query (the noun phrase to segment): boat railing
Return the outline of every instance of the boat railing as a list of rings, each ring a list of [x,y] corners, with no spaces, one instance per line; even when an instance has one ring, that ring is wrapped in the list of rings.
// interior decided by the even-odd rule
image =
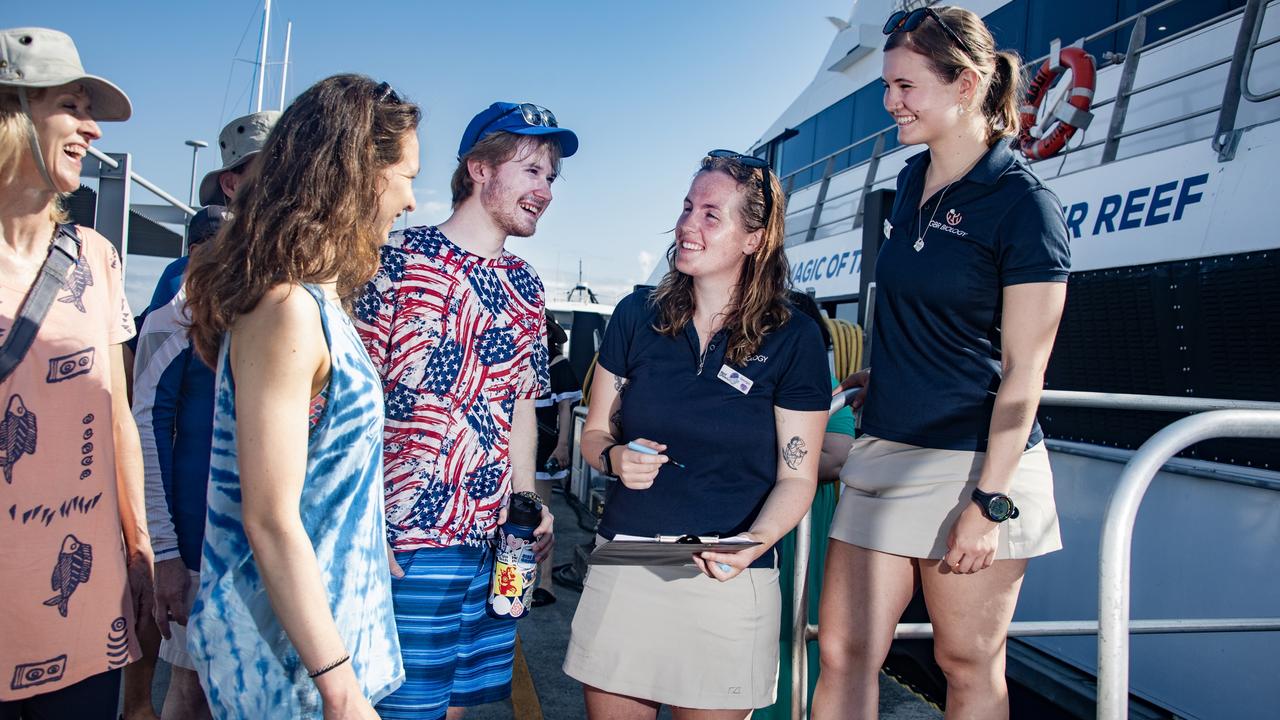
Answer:
[[[1044,391],[1040,405],[1100,408],[1118,410],[1198,413],[1171,423],[1140,446],[1122,471],[1103,517],[1099,556],[1099,620],[1015,621],[1009,625],[1008,636],[1043,636],[1098,635],[1098,719],[1113,720],[1128,717],[1129,634],[1206,633],[1280,631],[1280,618],[1175,618],[1134,620],[1130,618],[1130,582],[1132,535],[1138,509],[1153,477],[1177,453],[1196,442],[1223,437],[1280,438],[1280,403],[1272,402],[1068,391]],[[802,720],[808,716],[808,643],[818,638],[818,625],[808,623],[808,571],[813,516],[807,513],[796,529],[793,594],[791,699],[793,719]],[[894,639],[933,638],[931,623],[902,623],[896,627]],[[831,413],[845,406],[857,391],[852,389],[834,397]]]
[[[131,154],[125,153],[106,153],[91,145],[88,152],[100,161],[94,228],[114,245],[122,258],[126,258],[128,250],[129,213],[132,209],[157,222],[183,223],[197,211],[141,175],[133,171]],[[131,183],[136,183],[164,201],[165,205],[141,206],[131,203]]]
[[[1245,5],[1207,19],[1165,37],[1146,42],[1146,28],[1150,16],[1187,0],[1165,0],[1074,42],[1079,46],[1126,29],[1131,29],[1126,53],[1111,55],[1106,59],[1123,64],[1115,95],[1093,102],[1093,110],[1113,105],[1105,137],[1066,148],[1051,157],[1057,160],[1102,146],[1098,166],[1116,161],[1123,140],[1219,112],[1212,144],[1221,162],[1232,159],[1244,128],[1238,128],[1236,122],[1240,99],[1260,103],[1280,97],[1280,88],[1262,93],[1250,91],[1249,74],[1257,51],[1280,42],[1280,35],[1259,41],[1267,0],[1246,0]],[[851,231],[862,226],[866,198],[879,182],[879,165],[882,158],[900,148],[888,146],[888,137],[897,127],[892,125],[784,174],[780,179],[790,200],[799,190],[812,187],[815,183],[801,180],[811,171],[822,168],[814,200],[798,207],[788,206],[787,246],[812,241],[823,231],[841,224]],[[1238,16],[1242,19],[1234,53],[1135,87],[1140,59],[1152,51]],[[1133,128],[1126,127],[1130,100],[1136,96],[1230,63],[1221,102]],[[829,191],[833,177],[866,167],[863,183],[830,196]],[[875,143],[870,157],[836,170],[840,156],[862,148],[869,143]],[[850,212],[831,217],[827,209],[861,194]],[[1057,50],[1059,43],[1055,40],[1050,54],[1027,63],[1023,68],[1033,71]],[[806,215],[806,222],[793,223]]]

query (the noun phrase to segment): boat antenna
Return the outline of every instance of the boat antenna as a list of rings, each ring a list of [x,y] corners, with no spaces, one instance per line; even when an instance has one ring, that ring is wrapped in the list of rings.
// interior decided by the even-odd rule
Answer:
[[[286,26],[286,35],[284,49],[284,56],[282,66],[282,73],[280,89],[280,94],[279,111],[285,110],[286,92],[290,50],[292,23],[290,19]]]
[[[567,294],[566,300],[573,303],[575,295],[579,297],[579,301],[594,304],[599,304],[599,300],[595,294],[583,280],[582,275],[582,259],[578,260],[578,280],[576,285]]]
[[[254,112],[260,112],[262,108],[265,78],[267,47],[269,35],[269,28],[271,0],[265,0],[261,33],[260,52],[259,50],[256,98]]]

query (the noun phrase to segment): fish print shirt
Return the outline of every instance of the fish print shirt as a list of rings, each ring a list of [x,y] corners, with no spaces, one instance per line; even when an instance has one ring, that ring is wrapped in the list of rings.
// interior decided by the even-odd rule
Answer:
[[[549,390],[542,281],[525,261],[507,251],[492,259],[471,254],[453,243],[435,227],[415,227],[393,234],[382,250],[381,268],[355,304],[356,325],[382,380],[385,393],[385,497],[389,540],[396,551],[459,545],[481,546],[496,528],[498,516],[511,491],[509,440],[515,401],[535,399]]]
[[[382,508],[382,398],[375,373],[347,314],[314,286],[303,286],[318,304],[331,362],[330,379],[319,397],[311,402],[306,471],[299,507],[302,524],[313,545],[329,607],[365,696],[374,704],[403,684],[404,672],[393,611]],[[229,335],[223,339],[218,365],[213,438],[208,491],[208,512],[201,563],[200,584],[188,625],[188,648],[215,718],[282,718],[319,720],[324,712],[319,692],[274,611],[244,527],[237,449],[236,388],[229,360]]]
[[[4,589],[0,607],[0,701],[11,701],[59,690],[97,674],[124,666],[139,656],[126,572],[126,555],[118,511],[110,388],[112,347],[134,335],[133,320],[123,290],[120,260],[114,248],[98,234],[81,229],[81,256],[67,275],[27,355],[0,387],[0,581]],[[29,287],[0,274],[0,343],[6,338]]]

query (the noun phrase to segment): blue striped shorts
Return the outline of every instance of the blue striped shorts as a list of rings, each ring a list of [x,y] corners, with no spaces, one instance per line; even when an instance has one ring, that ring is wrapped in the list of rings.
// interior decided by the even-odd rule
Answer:
[[[510,695],[516,625],[514,621],[494,619],[485,610],[493,561],[492,549],[456,546],[445,548],[431,548],[395,554],[406,577],[392,580],[394,608],[406,675],[404,684],[375,707],[384,720],[408,719],[427,720],[443,719],[449,706],[468,707],[507,699]]]

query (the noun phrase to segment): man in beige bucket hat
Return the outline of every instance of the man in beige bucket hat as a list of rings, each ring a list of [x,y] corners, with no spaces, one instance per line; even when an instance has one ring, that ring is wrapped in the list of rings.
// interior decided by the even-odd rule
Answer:
[[[224,127],[219,136],[219,146],[223,163],[222,167],[205,175],[200,184],[199,199],[201,205],[230,205],[241,175],[248,166],[249,161],[261,150],[280,115],[279,111],[261,111],[237,118]]]

